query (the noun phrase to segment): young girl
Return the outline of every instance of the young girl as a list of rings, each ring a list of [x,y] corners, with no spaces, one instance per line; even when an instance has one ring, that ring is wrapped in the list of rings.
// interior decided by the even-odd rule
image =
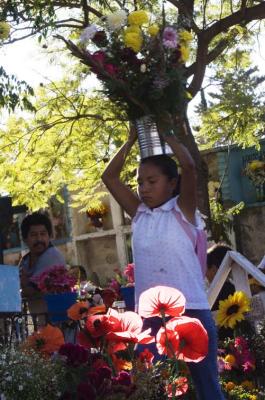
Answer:
[[[203,228],[202,222],[196,210],[196,174],[194,161],[186,148],[180,143],[174,135],[163,135],[165,140],[171,147],[181,166],[181,179],[179,196],[176,192],[178,185],[178,172],[176,163],[167,155],[154,156],[141,160],[138,172],[138,196],[131,191],[120,179],[120,174],[126,158],[132,147],[137,137],[135,129],[131,127],[128,140],[110,162],[102,176],[103,181],[116,200],[133,219],[132,226],[133,235],[132,237],[135,274],[136,307],[141,293],[145,290],[158,285],[174,287],[181,291],[186,299],[186,315],[200,320],[208,333],[209,339],[209,345],[208,354],[204,360],[198,363],[188,363],[199,400],[224,400],[218,381],[217,360],[217,335],[204,288],[203,276],[198,258],[191,240],[185,232],[179,221],[180,217],[196,237],[196,230]],[[146,319],[143,324],[145,329],[151,324],[153,335],[159,328],[156,320]]]

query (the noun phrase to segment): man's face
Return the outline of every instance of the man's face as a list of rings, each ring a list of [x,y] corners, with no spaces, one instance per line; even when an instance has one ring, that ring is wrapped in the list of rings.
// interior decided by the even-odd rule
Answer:
[[[50,240],[50,237],[46,228],[44,225],[31,225],[27,237],[25,241],[31,253],[35,255],[39,255],[41,254],[48,248]]]

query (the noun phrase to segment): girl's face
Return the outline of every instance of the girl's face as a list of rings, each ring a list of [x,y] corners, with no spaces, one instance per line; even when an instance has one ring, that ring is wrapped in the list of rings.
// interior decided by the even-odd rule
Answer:
[[[138,194],[141,199],[148,207],[153,208],[158,207],[172,198],[174,190],[176,187],[176,179],[170,179],[165,175],[161,172],[160,168],[150,163],[140,165],[137,178],[138,184]]]

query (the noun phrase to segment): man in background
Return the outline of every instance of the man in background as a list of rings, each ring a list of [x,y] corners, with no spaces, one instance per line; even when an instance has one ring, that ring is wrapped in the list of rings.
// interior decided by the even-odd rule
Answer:
[[[47,313],[47,309],[46,304],[41,293],[33,282],[31,282],[31,278],[36,276],[55,265],[62,265],[66,266],[64,258],[60,252],[51,244],[52,230],[52,225],[50,220],[46,214],[36,212],[26,216],[22,222],[21,227],[22,237],[29,250],[29,252],[24,256],[22,258],[19,265],[20,273],[22,296],[27,301],[29,310],[31,314],[40,314]],[[42,324],[44,320],[42,317]]]

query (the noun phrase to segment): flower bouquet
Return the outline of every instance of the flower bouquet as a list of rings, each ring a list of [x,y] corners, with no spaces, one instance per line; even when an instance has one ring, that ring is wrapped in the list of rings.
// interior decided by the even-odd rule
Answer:
[[[256,193],[257,201],[261,201],[265,200],[264,183],[265,185],[265,162],[260,160],[253,160],[247,164],[243,172],[251,181],[255,187],[256,189]]]
[[[72,304],[76,302],[77,294],[74,288],[76,284],[76,278],[70,275],[66,269],[63,265],[55,265],[37,276],[30,279],[37,285],[37,286],[40,291],[44,294],[44,298],[47,304],[49,316],[52,322],[61,322],[67,320],[67,315],[66,311]]]
[[[50,339],[47,335],[48,331],[44,328],[30,336],[25,345],[27,349],[31,348],[47,357],[51,355],[51,363],[60,364],[61,368],[56,368],[55,373],[60,375],[55,377],[55,382],[63,382],[63,390],[57,398],[61,400],[83,399],[98,400],[124,400],[128,398],[135,400],[143,399],[150,400],[164,400],[181,396],[185,393],[191,394],[192,389],[187,368],[185,362],[198,362],[204,359],[208,350],[208,335],[199,320],[183,316],[185,309],[185,299],[181,292],[173,288],[159,286],[148,290],[142,293],[139,303],[139,314],[132,312],[119,313],[111,308],[105,313],[95,314],[96,310],[89,309],[87,314],[78,313],[77,318],[84,320],[84,325],[79,334],[77,344],[67,343],[61,343],[61,347],[55,346],[56,354],[51,354],[51,348],[50,344],[54,335],[58,336],[57,328],[49,327]],[[161,317],[161,326],[155,338],[152,334],[151,329],[144,330],[142,317],[149,318],[154,316]],[[161,357],[160,363],[155,362]],[[134,351],[137,343],[138,349]],[[11,400],[16,400],[15,395]]]
[[[246,319],[251,310],[250,299],[242,292],[237,290],[234,294],[229,296],[226,300],[220,301],[216,317],[217,325],[221,327],[229,328],[233,329],[234,337],[226,339],[220,342],[219,349],[218,364],[222,385],[228,399],[234,400],[243,399],[255,400],[264,398],[265,380],[262,381],[263,370],[265,361],[265,352],[262,346],[265,332],[264,326],[259,333],[255,333],[251,325]]]
[[[78,57],[82,62],[89,67],[89,72],[94,73],[102,84],[102,91],[118,108],[119,116],[122,112],[127,119],[136,122],[136,128],[141,132],[140,127],[147,126],[151,135],[155,135],[154,126],[156,122],[161,125],[163,120],[160,116],[169,114],[174,119],[182,121],[190,95],[186,90],[185,63],[189,56],[189,43],[192,39],[192,35],[181,27],[166,21],[164,11],[161,17],[157,18],[144,10],[137,10],[128,13],[124,10],[120,10],[101,18],[85,28],[77,44],[60,36],[74,56]]]

